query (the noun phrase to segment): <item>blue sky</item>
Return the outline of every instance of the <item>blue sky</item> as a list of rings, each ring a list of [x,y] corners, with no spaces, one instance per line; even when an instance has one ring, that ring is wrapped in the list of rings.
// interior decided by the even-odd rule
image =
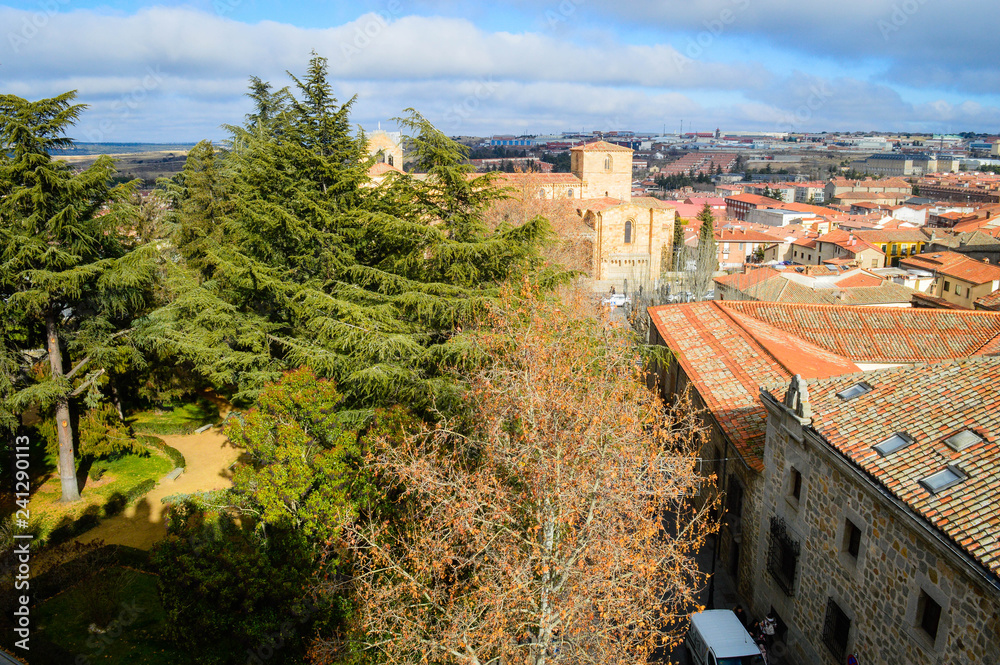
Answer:
[[[370,129],[413,106],[449,134],[544,133],[571,129],[660,131],[693,130],[821,131],[1000,132],[1000,42],[993,34],[1000,23],[1000,3],[977,0],[840,0],[834,4],[779,0],[512,0],[492,3],[444,0],[378,0],[348,3],[327,1],[195,0],[188,2],[94,2],[86,0],[33,0],[0,4],[0,91],[35,100],[76,88],[80,101],[90,105],[73,134],[80,141],[190,142],[226,138],[222,124],[239,124],[250,106],[244,94],[249,76],[256,75],[280,87],[290,82],[286,72],[304,73],[312,50],[329,59],[330,77],[341,100],[357,95],[352,121]]]

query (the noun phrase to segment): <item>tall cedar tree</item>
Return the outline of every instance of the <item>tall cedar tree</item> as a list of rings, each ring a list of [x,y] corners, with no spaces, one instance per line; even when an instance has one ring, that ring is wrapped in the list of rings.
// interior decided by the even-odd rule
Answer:
[[[425,179],[403,174],[376,188],[366,173],[372,162],[363,133],[352,134],[348,118],[353,99],[341,104],[335,98],[326,77],[326,59],[314,55],[304,78],[292,76],[294,93],[252,79],[250,95],[256,106],[243,127],[233,127],[229,149],[221,154],[206,145],[185,177],[177,249],[184,260],[169,264],[172,303],[149,318],[144,332],[148,343],[169,348],[238,400],[248,400],[289,367],[310,366],[319,376],[335,378],[347,405],[366,413],[379,403],[425,403],[429,395],[451,385],[436,370],[443,360],[469,351],[452,340],[455,331],[497,293],[500,282],[536,270],[539,247],[547,235],[547,224],[540,218],[517,228],[505,227],[489,233],[481,222],[482,211],[500,192],[488,179],[474,179],[462,161],[466,152],[413,111],[402,123],[412,131],[412,158],[430,174]]]
[[[129,185],[108,186],[115,171],[112,160],[104,155],[83,172],[75,173],[65,162],[52,160],[50,150],[71,144],[64,132],[77,120],[85,105],[72,104],[76,92],[68,92],[53,98],[33,102],[11,95],[0,96],[0,305],[0,361],[3,365],[0,416],[7,427],[16,426],[17,414],[33,407],[55,418],[63,501],[80,499],[74,460],[74,400],[86,392],[90,406],[97,406],[99,384],[125,372],[143,364],[141,354],[127,341],[133,318],[148,304],[155,276],[152,248],[137,246],[127,232],[135,222],[135,209],[128,203],[134,191]],[[47,362],[47,372],[41,371],[42,363]],[[34,352],[42,347],[44,356]]]
[[[678,217],[675,218],[673,236],[671,269],[676,272],[684,270],[686,259],[686,247],[684,241],[684,229],[687,222]]]
[[[368,469],[388,485],[403,488],[394,518],[376,516],[344,525],[356,559],[354,584],[360,609],[357,638],[379,662],[396,665],[436,662],[476,665],[496,663],[645,663],[655,648],[678,643],[682,626],[704,580],[693,557],[712,528],[709,517],[713,502],[697,507],[692,500],[704,481],[697,472],[698,451],[705,435],[691,409],[667,409],[645,384],[634,334],[595,316],[584,295],[549,301],[526,289],[519,297],[509,293],[470,336],[489,359],[468,376],[466,423],[446,422],[400,441],[393,437],[373,447]],[[343,636],[331,636],[314,644],[313,657],[320,663],[338,663],[354,642]],[[326,586],[337,591],[344,585],[331,580]]]
[[[712,282],[713,273],[717,271],[719,267],[717,249],[717,244],[714,233],[714,219],[710,206],[706,203],[697,218],[701,223],[699,235],[696,271],[694,285],[696,295],[700,298],[706,293]]]

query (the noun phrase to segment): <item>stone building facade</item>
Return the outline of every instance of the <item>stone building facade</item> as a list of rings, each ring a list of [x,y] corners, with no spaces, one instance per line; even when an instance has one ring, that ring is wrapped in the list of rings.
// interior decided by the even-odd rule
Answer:
[[[651,307],[650,343],[668,346],[671,358],[649,377],[669,403],[690,389],[712,435],[702,452],[702,473],[719,478],[715,491],[726,493],[719,540],[719,564],[732,572],[750,613],[758,618],[772,610],[779,616],[780,645],[786,663],[844,664],[852,653],[860,662],[890,665],[979,663],[995,665],[1000,643],[1000,525],[995,516],[1000,477],[1000,316],[986,312],[809,305],[737,301],[716,301]]]
[[[873,419],[865,411],[885,396],[953,381],[966,387],[995,381],[1000,371],[1000,360],[970,362],[968,367],[896,369],[864,374],[865,385],[873,387],[874,401],[845,407],[850,413],[830,424],[827,411],[848,405],[836,394],[859,383],[859,374],[821,382],[793,379],[788,386],[761,390],[768,417],[762,489],[761,529],[754,547],[762,564],[755,579],[753,606],[775,610],[786,633],[781,637],[793,662],[836,665],[853,653],[860,662],[890,665],[995,663],[1000,651],[1000,583],[996,565],[984,564],[954,539],[963,528],[950,529],[923,514],[922,501],[930,491],[920,486],[921,475],[938,467],[915,472],[884,465],[885,475],[857,461],[874,457],[867,451],[898,429],[914,434],[913,454],[933,458],[933,441],[962,427],[940,411],[934,396]],[[997,533],[974,527],[972,532],[995,547]],[[997,459],[979,471],[999,483]],[[832,432],[848,423],[861,436],[848,432],[838,439]],[[979,418],[982,434],[996,425]],[[929,430],[942,430],[943,434],[922,435]],[[987,510],[972,521],[989,518]],[[847,441],[846,453],[836,444]]]
[[[583,192],[582,199],[612,198],[625,202],[631,201],[632,167],[632,159],[633,151],[629,148],[602,141],[581,145],[571,149],[571,172],[580,179]]]
[[[375,157],[377,163],[384,163],[399,170],[403,170],[403,160],[402,137],[401,132],[389,132],[379,129],[367,135],[369,155]]]
[[[610,199],[580,202],[580,212],[583,222],[595,230],[594,257],[592,262],[594,279],[624,284],[627,279],[631,285],[645,284],[649,285],[661,275],[663,256],[670,256],[675,218],[675,210],[656,199],[642,197],[623,203]]]

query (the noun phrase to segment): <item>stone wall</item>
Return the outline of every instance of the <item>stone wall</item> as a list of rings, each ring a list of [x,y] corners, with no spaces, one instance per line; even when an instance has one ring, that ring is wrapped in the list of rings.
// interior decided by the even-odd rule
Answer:
[[[571,172],[582,180],[585,199],[611,197],[627,202],[631,200],[632,166],[632,150],[615,149],[606,151],[590,150],[575,150],[571,152]]]
[[[769,411],[760,525],[756,548],[759,564],[752,605],[759,612],[773,607],[789,629],[781,648],[787,647],[791,662],[827,664],[841,663],[826,645],[822,636],[831,598],[850,621],[845,654],[855,654],[860,662],[899,665],[932,663],[996,665],[1000,649],[1000,590],[977,573],[978,564],[940,541],[915,516],[868,481],[785,407],[765,398]],[[787,595],[768,570],[771,517],[778,518],[789,537],[800,547],[791,595]],[[932,638],[920,624],[929,602],[941,607],[936,637]],[[850,552],[852,524],[860,533],[856,556]],[[798,499],[794,498],[794,470],[802,475]]]

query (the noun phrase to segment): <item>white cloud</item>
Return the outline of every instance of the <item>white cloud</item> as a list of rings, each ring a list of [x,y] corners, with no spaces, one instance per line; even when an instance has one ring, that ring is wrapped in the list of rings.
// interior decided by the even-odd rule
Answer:
[[[596,129],[655,129],[687,118],[705,126],[770,128],[783,123],[798,129],[891,129],[903,123],[941,123],[991,131],[997,127],[997,114],[989,103],[968,104],[943,94],[945,106],[907,103],[890,83],[903,80],[915,88],[915,68],[897,63],[884,71],[882,84],[845,76],[829,80],[800,73],[778,77],[767,64],[741,59],[722,60],[720,44],[731,35],[753,34],[794,47],[801,38],[790,34],[793,26],[821,41],[846,29],[833,10],[854,11],[863,23],[887,9],[884,0],[845,0],[832,9],[802,3],[780,10],[775,0],[674,3],[635,2],[619,8],[652,25],[671,23],[674,43],[630,44],[588,24],[582,13],[600,11],[604,0],[567,0],[577,11],[553,29],[519,32],[490,31],[466,19],[410,15],[387,20],[375,12],[330,28],[302,28],[272,21],[250,24],[190,8],[151,7],[129,15],[109,15],[83,9],[49,15],[0,7],[0,24],[9,28],[0,41],[0,73],[5,91],[31,99],[75,89],[91,107],[78,128],[85,134],[110,140],[191,140],[222,137],[221,123],[239,123],[250,104],[243,96],[249,75],[257,75],[279,87],[291,83],[285,72],[304,73],[312,50],[328,58],[336,95],[343,100],[358,92],[355,120],[367,124],[399,114],[404,107],[416,107],[450,133],[489,133],[495,131],[551,131],[581,127]],[[923,68],[932,80],[955,85],[948,62]],[[544,23],[545,12],[561,5],[531,5],[529,25]],[[978,79],[992,84],[1000,75],[981,61]],[[915,12],[905,24],[915,31],[927,18]],[[825,22],[828,29],[802,29],[805,20]],[[434,6],[445,11],[450,3],[435,0]],[[958,86],[975,85],[971,77]],[[678,37],[677,27],[691,30]]]

